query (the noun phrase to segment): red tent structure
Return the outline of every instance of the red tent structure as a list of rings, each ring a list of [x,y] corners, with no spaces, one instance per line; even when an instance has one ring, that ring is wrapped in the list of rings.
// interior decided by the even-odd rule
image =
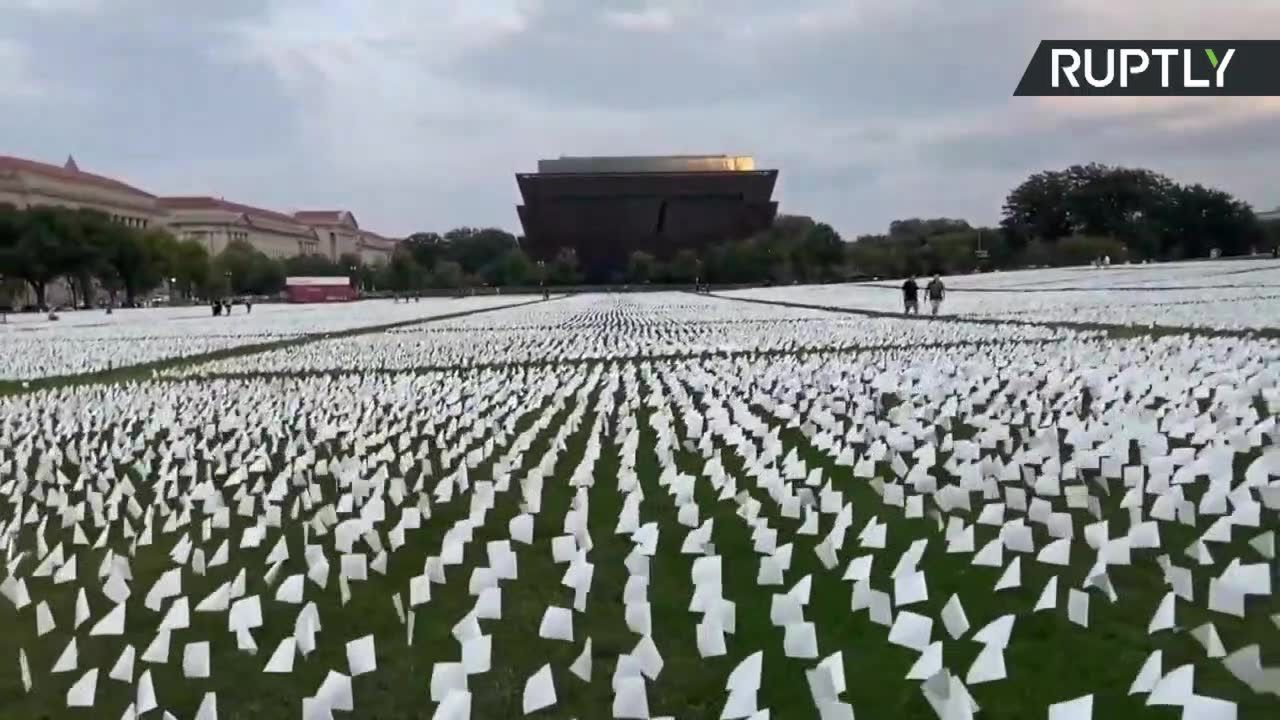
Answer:
[[[349,278],[345,277],[287,277],[285,287],[286,298],[289,302],[300,303],[339,302],[355,300],[358,295]]]

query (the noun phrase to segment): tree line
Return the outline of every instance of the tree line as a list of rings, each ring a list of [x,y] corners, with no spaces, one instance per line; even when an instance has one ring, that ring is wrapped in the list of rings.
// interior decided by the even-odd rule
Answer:
[[[956,273],[995,269],[1088,264],[1095,259],[1108,258],[1113,262],[1178,260],[1209,257],[1214,250],[1224,256],[1271,251],[1280,244],[1280,222],[1260,222],[1249,205],[1223,191],[1196,184],[1180,184],[1153,171],[1092,163],[1036,173],[1014,188],[1005,199],[999,227],[972,227],[964,220],[943,218],[902,220],[891,223],[888,234],[859,236],[849,247],[849,269],[859,275],[889,276],[935,272]]]
[[[94,296],[96,288],[102,288],[114,298],[120,296],[131,303],[171,278],[173,283],[190,288],[203,286],[209,278],[209,259],[207,251],[198,243],[179,241],[162,228],[137,229],[116,223],[106,214],[92,210],[42,206],[19,210],[10,205],[0,204],[0,277],[4,278],[8,297],[0,300],[7,303],[15,295],[16,285],[25,284],[34,296],[37,305],[45,307],[47,290],[57,280],[64,279],[77,303]]]
[[[783,214],[777,217],[770,228],[740,241],[713,244],[698,251],[683,248],[666,262],[643,252],[632,253],[626,269],[626,280],[635,283],[654,282],[740,284],[807,282],[825,282],[845,279],[848,274],[847,261],[848,243],[829,225],[805,216]]]
[[[48,287],[58,279],[66,280],[76,304],[83,304],[103,289],[113,303],[133,304],[150,293],[166,287],[174,296],[192,299],[274,294],[283,289],[286,276],[346,276],[363,291],[399,293],[483,287],[572,286],[585,280],[572,248],[561,248],[551,260],[535,261],[522,249],[519,237],[498,228],[457,228],[444,233],[419,232],[400,242],[387,264],[364,265],[356,255],[342,255],[336,262],[318,254],[272,259],[245,241],[234,241],[213,257],[199,241],[178,239],[161,227],[142,229],[120,225],[99,211],[40,206],[22,210],[0,205],[0,279],[27,284],[38,306],[45,306]],[[685,248],[669,259],[635,252],[613,278],[619,283],[737,283],[841,280],[847,245],[830,226],[805,217],[783,215],[766,231],[748,239],[714,245],[700,252]]]
[[[539,265],[524,252],[517,236],[497,228],[460,227],[443,233],[431,232],[416,232],[399,243],[387,267],[388,288],[397,291],[410,291],[428,289],[457,289],[482,286],[530,286],[551,279],[568,285],[575,281],[577,269],[576,256],[571,252],[562,252],[549,269],[546,263]]]
[[[611,280],[619,284],[671,283],[686,284],[697,282],[746,283],[793,277],[815,282],[842,278],[845,243],[832,227],[807,217],[781,215],[767,231],[737,242],[716,244],[700,250],[684,249],[665,259],[643,251],[631,253],[625,267],[616,270]],[[562,248],[550,259],[533,260],[522,248],[520,238],[497,228],[463,228],[441,234],[432,232],[414,233],[400,244],[389,263],[390,289],[407,290],[424,287],[451,288],[490,286],[577,285],[586,279],[573,248]]]
[[[115,223],[107,214],[95,210],[45,206],[20,209],[0,203],[0,304],[11,304],[25,284],[39,307],[46,307],[48,288],[59,279],[67,283],[73,305],[92,303],[101,290],[113,305],[132,305],[154,291],[164,289],[176,296],[193,300],[238,295],[269,295],[281,291],[289,275],[347,276],[365,286],[375,286],[379,269],[365,266],[357,254],[344,254],[336,262],[320,255],[305,255],[280,260],[269,257],[245,241],[234,241],[213,257],[202,243],[194,240],[181,240],[162,227],[136,228]]]
[[[216,297],[224,295],[250,295],[267,296],[276,294],[284,289],[287,276],[346,277],[354,286],[367,290],[376,290],[380,279],[385,282],[382,266],[365,264],[357,253],[342,253],[336,261],[319,254],[304,254],[281,259],[269,257],[244,240],[230,242],[226,248],[212,258],[210,289],[201,294],[207,297]]]

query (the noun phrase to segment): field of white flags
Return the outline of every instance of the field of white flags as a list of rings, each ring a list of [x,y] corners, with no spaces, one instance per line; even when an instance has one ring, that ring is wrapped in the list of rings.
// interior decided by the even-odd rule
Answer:
[[[249,312],[242,305],[233,307],[232,314],[214,318],[209,307],[118,309],[109,315],[103,310],[64,311],[55,322],[40,314],[11,314],[0,327],[0,381],[77,375],[234,349],[239,347],[284,341],[314,334],[342,332],[372,326],[388,325],[526,302],[534,298],[490,295],[459,298],[427,298],[408,303],[386,300],[310,306],[258,304]]]
[[[964,322],[931,324],[896,318],[851,318],[822,311],[746,304],[692,294],[643,293],[606,295],[580,295],[496,313],[486,313],[369,334],[322,341],[260,354],[222,359],[175,369],[174,374],[202,376],[269,372],[324,372],[350,370],[445,368],[481,365],[689,356],[719,353],[761,353],[960,344],[999,341],[1044,341],[1076,334],[1069,331],[1037,326],[998,327]]]
[[[1275,536],[1280,526],[1280,340],[1262,335],[1085,331],[1044,324],[870,316],[677,293],[579,295],[384,330],[391,304],[358,335],[325,339],[301,317],[290,320],[304,337],[292,346],[174,366],[156,377],[75,384],[0,395],[0,628],[0,718],[304,718],[551,718],[1069,720],[1107,719],[1270,720],[1280,717],[1280,606]],[[816,290],[787,287],[799,304]]]
[[[992,273],[942,278],[948,292],[940,312],[950,316],[1046,322],[1199,328],[1221,330],[1280,329],[1280,261],[1267,259],[1108,266],[1104,268],[1082,267]],[[776,287],[723,292],[726,297],[844,308],[852,310],[898,313],[903,311],[901,280],[838,285]],[[922,293],[929,278],[921,277],[922,307],[929,312]]]

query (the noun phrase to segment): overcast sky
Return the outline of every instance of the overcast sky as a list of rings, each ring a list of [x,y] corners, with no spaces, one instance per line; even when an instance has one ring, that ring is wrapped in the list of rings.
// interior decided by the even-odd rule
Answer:
[[[72,152],[83,169],[117,177],[158,194],[209,194],[278,210],[346,208],[367,228],[390,235],[468,225],[497,225],[517,232],[515,171],[534,171],[538,158],[567,154],[742,153],[782,172],[777,194],[784,211],[827,219],[845,236],[884,230],[895,217],[952,216],[992,224],[1007,191],[1032,171],[1089,161],[1146,166],[1181,180],[1216,185],[1265,210],[1280,204],[1280,98],[1154,100],[1010,97],[1039,40],[1047,38],[1264,38],[1280,28],[1280,1],[1253,0],[571,0],[0,0],[0,153],[60,163]]]

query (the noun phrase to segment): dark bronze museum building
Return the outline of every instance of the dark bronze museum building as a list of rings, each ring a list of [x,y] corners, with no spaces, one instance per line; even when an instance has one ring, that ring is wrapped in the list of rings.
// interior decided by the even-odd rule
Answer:
[[[778,170],[755,170],[752,157],[717,155],[709,156],[617,157],[566,157],[538,162],[538,173],[516,174],[523,203],[517,208],[524,232],[524,248],[533,259],[551,261],[562,246],[575,249],[586,282],[615,282],[623,276],[630,254],[639,249],[665,261],[682,248],[700,249],[709,245],[742,239],[771,226],[778,206],[772,199]]]

